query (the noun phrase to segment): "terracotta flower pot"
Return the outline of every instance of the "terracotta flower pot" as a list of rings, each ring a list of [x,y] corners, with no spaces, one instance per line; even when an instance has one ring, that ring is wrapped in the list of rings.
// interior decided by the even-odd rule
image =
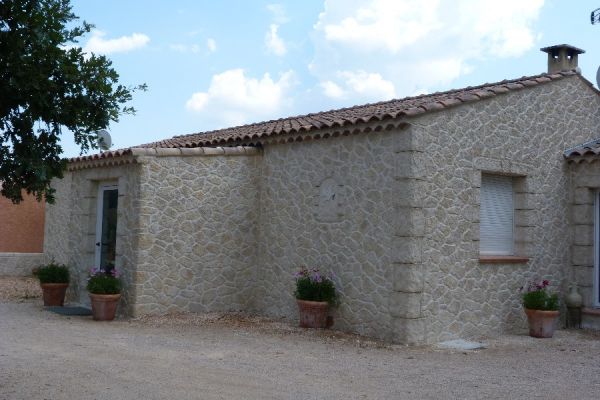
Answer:
[[[300,327],[309,328],[323,328],[327,327],[327,317],[329,305],[327,302],[322,302],[302,300],[297,299],[298,309],[299,307]]]
[[[42,289],[43,293],[43,300],[44,306],[63,306],[66,292],[69,283],[41,283],[40,285]]]
[[[529,309],[524,309],[528,319],[530,336],[538,338],[550,338],[553,336],[555,329],[557,320],[559,315],[559,311],[549,311]]]
[[[115,317],[116,311],[121,294],[93,294],[89,294],[91,300],[92,312],[93,319],[99,321],[112,321]]]

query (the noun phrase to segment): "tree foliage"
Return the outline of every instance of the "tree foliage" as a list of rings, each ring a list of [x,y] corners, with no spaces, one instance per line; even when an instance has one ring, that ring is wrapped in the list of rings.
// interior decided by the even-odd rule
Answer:
[[[118,121],[120,115],[134,113],[134,109],[126,105],[136,90],[145,90],[145,85],[127,87],[118,83],[119,76],[105,56],[84,53],[77,43],[79,38],[94,27],[84,21],[80,26],[76,24],[78,17],[73,14],[69,0],[1,0],[0,5],[0,180],[2,184],[1,194],[17,203],[21,201],[23,191],[34,194],[38,200],[55,201],[50,183],[53,178],[62,178],[66,163],[61,157],[60,135],[70,131],[82,152],[98,147],[95,131],[107,127],[110,121]]]

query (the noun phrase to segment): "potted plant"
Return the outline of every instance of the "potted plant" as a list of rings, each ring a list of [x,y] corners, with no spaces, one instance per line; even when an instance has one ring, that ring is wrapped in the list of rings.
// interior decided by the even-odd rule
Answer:
[[[120,274],[113,266],[105,269],[92,268],[88,282],[86,287],[89,292],[91,302],[93,319],[99,321],[109,321],[114,319],[118,303],[121,296],[121,282],[119,278]]]
[[[540,283],[532,282],[528,284],[527,288],[522,295],[523,304],[528,321],[529,327],[529,332],[530,336],[538,338],[550,338],[553,336],[559,315],[559,299],[557,293],[550,293],[547,289],[550,284],[549,280],[544,280]]]
[[[317,269],[310,270],[303,266],[295,275],[296,281],[296,288],[295,295],[298,305],[300,320],[300,327],[311,328],[323,328],[328,327],[328,318],[327,318],[329,307],[334,305],[336,300],[336,291],[334,283],[330,276],[325,276]]]
[[[69,282],[69,270],[67,266],[63,264],[57,264],[53,262],[51,263],[40,267],[33,273],[39,279],[43,294],[43,298],[44,306],[63,306],[66,292]]]

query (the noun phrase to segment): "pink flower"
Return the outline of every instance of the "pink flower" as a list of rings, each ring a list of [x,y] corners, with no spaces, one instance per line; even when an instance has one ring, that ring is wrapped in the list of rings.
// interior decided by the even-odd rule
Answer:
[[[322,282],[322,278],[320,272],[319,274],[318,270],[313,270],[313,272],[311,276],[311,280],[317,283],[321,283]]]

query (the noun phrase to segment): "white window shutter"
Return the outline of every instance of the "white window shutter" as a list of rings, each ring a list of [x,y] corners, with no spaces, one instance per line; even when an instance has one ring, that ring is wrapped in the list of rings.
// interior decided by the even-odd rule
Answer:
[[[514,228],[513,180],[510,176],[491,175],[483,174],[481,181],[480,206],[480,254],[485,255],[513,255],[514,240],[513,236]]]

